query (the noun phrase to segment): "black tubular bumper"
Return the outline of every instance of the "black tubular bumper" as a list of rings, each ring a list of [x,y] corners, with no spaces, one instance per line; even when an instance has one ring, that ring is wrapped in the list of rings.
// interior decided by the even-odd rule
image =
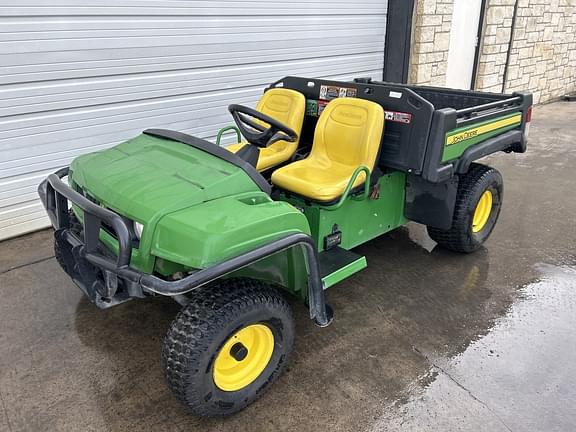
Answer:
[[[84,292],[98,307],[106,308],[136,297],[144,297],[144,291],[169,296],[182,295],[275,253],[297,246],[303,247],[308,265],[308,300],[311,318],[321,327],[329,325],[333,319],[331,309],[326,305],[315,244],[311,237],[303,233],[292,234],[208,268],[199,270],[179,280],[169,281],[150,274],[141,272],[129,266],[132,252],[132,242],[127,222],[119,215],[94,203],[68,186],[60,179],[68,175],[68,167],[52,174],[39,185],[38,193],[55,230],[55,238],[65,252],[63,258],[66,265],[64,269]],[[111,231],[118,241],[119,252],[117,256],[111,254],[99,241],[100,230],[103,224]],[[73,231],[68,208],[68,200],[83,210],[83,234]]]

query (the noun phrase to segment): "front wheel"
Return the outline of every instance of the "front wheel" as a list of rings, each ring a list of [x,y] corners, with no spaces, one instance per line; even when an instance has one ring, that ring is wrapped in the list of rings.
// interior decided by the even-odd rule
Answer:
[[[430,237],[443,247],[450,250],[463,253],[469,253],[479,249],[491,234],[499,216],[503,197],[503,181],[501,175],[496,169],[477,163],[471,165],[469,171],[460,177],[451,229],[446,230],[430,227],[426,227]]]
[[[179,400],[195,414],[202,416],[226,416],[241,410],[261,396],[283,371],[293,346],[294,334],[294,321],[291,308],[282,295],[274,288],[261,282],[247,279],[230,279],[221,281],[214,285],[203,287],[194,292],[192,299],[181,311],[171,325],[164,342],[162,355],[165,378],[169,386]]]

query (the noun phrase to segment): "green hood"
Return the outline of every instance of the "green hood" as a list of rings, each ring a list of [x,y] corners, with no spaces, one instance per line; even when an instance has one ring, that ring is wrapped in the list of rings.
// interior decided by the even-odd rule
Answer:
[[[148,273],[155,271],[167,275],[180,271],[207,267],[294,232],[309,232],[308,222],[301,212],[288,203],[273,201],[243,169],[212,154],[182,143],[149,135],[141,135],[131,140],[106,150],[81,156],[73,161],[69,178],[73,187],[80,188],[100,204],[132,220],[142,223],[144,227],[138,247],[132,249],[131,266]],[[112,251],[117,253],[117,240],[105,230],[100,230],[100,240]]]
[[[82,156],[74,160],[71,166],[73,181],[85,190],[99,202],[127,217],[144,223],[157,220],[162,216],[204,202],[241,193],[260,190],[244,171],[230,163],[188,145],[147,135],[142,135],[107,150]]]

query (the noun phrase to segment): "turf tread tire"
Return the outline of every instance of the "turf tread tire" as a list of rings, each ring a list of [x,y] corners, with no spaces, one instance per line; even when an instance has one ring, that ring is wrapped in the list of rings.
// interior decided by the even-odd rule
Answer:
[[[490,235],[496,223],[500,212],[503,195],[503,183],[501,174],[494,168],[479,163],[472,163],[468,172],[460,177],[456,199],[455,208],[451,227],[448,231],[428,226],[427,230],[430,237],[442,247],[459,253],[470,253],[480,248]],[[479,234],[471,233],[471,219],[479,197],[487,187],[492,187],[497,194],[487,226]]]
[[[293,346],[294,330],[294,321],[290,305],[278,290],[260,281],[248,279],[227,279],[211,285],[202,287],[195,291],[192,299],[179,313],[170,326],[164,341],[162,353],[162,361],[165,379],[169,387],[177,398],[194,414],[205,417],[219,417],[233,414],[258,399],[283,371]],[[206,374],[211,375],[212,364],[217,351],[211,353],[215,340],[222,336],[222,331],[244,313],[259,308],[270,310],[281,319],[283,328],[281,357],[275,366],[273,362],[276,354],[276,347],[269,364],[261,376],[269,372],[269,377],[263,382],[258,378],[244,390],[235,392],[222,392],[216,388],[207,390],[205,385],[198,385],[207,380]],[[217,399],[218,395],[234,400],[226,402],[206,400],[206,394],[214,394],[212,399]]]

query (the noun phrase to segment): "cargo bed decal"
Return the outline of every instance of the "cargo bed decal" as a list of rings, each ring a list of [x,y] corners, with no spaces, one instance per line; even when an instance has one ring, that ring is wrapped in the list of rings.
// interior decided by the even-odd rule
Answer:
[[[446,145],[448,146],[460,143],[461,142],[498,129],[509,126],[520,124],[522,117],[520,113],[506,118],[496,120],[483,125],[452,134],[453,135],[447,134]]]
[[[490,138],[520,126],[522,119],[522,113],[515,113],[510,115],[483,122],[471,127],[457,129],[447,133],[442,160],[444,162],[455,159],[461,156],[466,149]]]

